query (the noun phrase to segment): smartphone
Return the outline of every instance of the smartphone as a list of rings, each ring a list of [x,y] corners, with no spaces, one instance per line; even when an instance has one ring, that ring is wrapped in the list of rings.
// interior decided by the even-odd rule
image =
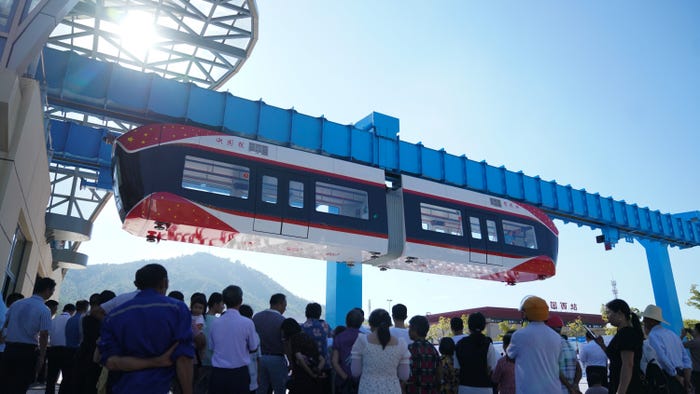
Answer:
[[[588,327],[584,325],[585,330],[594,338],[596,338],[599,336],[597,335]]]

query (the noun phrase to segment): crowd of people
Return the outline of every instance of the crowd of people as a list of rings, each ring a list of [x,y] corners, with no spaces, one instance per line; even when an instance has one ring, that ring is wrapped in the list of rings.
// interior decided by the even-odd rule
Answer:
[[[580,393],[579,384],[585,370],[589,394],[610,393],[700,393],[700,324],[678,335],[661,325],[664,321],[661,309],[651,304],[642,312],[643,323],[624,300],[616,299],[605,305],[609,323],[618,329],[609,342],[588,331],[587,342],[578,351],[562,333],[563,320],[549,311],[546,301],[533,295],[525,298],[520,307],[526,324],[520,329],[507,332],[503,338],[503,355],[499,355],[490,337],[485,335],[486,319],[482,313],[472,313],[467,320],[467,334],[461,317],[451,319],[452,336],[442,337],[437,345],[428,341],[429,321],[419,314],[409,319],[406,306],[395,304],[390,312],[375,308],[365,320],[365,312],[358,307],[347,311],[345,325],[332,329],[322,318],[322,307],[317,303],[307,304],[303,323],[284,316],[287,306],[285,294],[272,294],[268,309],[256,313],[245,303],[242,289],[234,284],[209,295],[194,293],[186,305],[182,292],[169,292],[167,270],[159,264],[147,264],[135,273],[135,290],[118,296],[107,290],[63,307],[59,314],[57,302],[50,300],[57,284],[50,278],[37,279],[32,297],[13,294],[6,298],[8,310],[0,310],[3,333],[0,348],[0,392],[11,394],[25,394],[32,382],[44,376],[47,394],[54,393],[60,373],[59,393],[222,393],[379,394],[424,393],[437,394]]]

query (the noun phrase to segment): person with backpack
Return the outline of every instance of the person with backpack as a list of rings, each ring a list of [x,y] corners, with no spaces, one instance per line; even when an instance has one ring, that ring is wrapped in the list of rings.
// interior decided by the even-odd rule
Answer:
[[[640,369],[642,373],[642,381],[646,394],[668,394],[669,391],[667,379],[663,371],[657,361],[657,355],[653,347],[649,344],[649,340],[645,339],[643,343],[643,353],[640,362]]]
[[[665,373],[668,379],[669,389],[672,394],[684,394],[691,391],[691,374],[692,366],[689,355],[685,350],[679,336],[672,331],[660,325],[666,321],[664,321],[661,308],[655,305],[648,305],[643,312],[645,330],[648,332],[648,338],[649,344],[653,347],[657,354],[657,359],[659,364]]]

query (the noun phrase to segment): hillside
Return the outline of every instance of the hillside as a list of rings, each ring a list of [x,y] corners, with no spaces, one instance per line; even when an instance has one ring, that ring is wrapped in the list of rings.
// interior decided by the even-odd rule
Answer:
[[[155,263],[163,265],[168,271],[170,285],[168,291],[178,290],[184,293],[187,303],[193,292],[202,292],[208,295],[216,291],[220,292],[227,286],[233,284],[243,288],[244,303],[251,305],[255,312],[268,308],[269,297],[278,291],[287,295],[288,307],[285,315],[303,321],[305,307],[310,301],[297,297],[266,275],[244,265],[239,261],[235,262],[205,253],[195,254],[164,260],[145,260],[121,264],[103,264],[91,265],[83,270],[69,270],[61,287],[59,300],[61,304],[72,303],[79,299],[88,299],[90,294],[109,289],[118,294],[134,290],[133,282],[135,271],[146,264]],[[313,300],[319,302],[323,300]]]

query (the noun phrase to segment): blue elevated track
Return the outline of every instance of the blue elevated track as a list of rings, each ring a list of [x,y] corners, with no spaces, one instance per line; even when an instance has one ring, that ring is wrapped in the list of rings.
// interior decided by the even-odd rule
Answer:
[[[353,125],[344,125],[319,117],[314,117],[268,105],[261,101],[253,101],[136,71],[113,64],[88,59],[75,53],[44,49],[48,101],[52,106],[139,124],[158,122],[184,123],[378,167],[391,172],[409,174],[523,202],[539,207],[552,217],[601,230],[600,242],[610,249],[620,239],[638,239],[646,249],[656,301],[674,329],[680,329],[682,322],[667,246],[686,248],[700,245],[700,211],[674,215],[643,207],[527,175],[448,153],[398,139],[399,119],[378,113],[372,114]],[[101,174],[95,187],[111,189],[109,132],[66,122],[52,121],[53,160],[71,162],[97,170]],[[361,281],[356,280],[360,264],[350,269],[332,269],[328,275],[328,311],[361,305]],[[356,294],[349,297],[336,290],[344,282],[344,293],[349,293],[346,284],[351,283]],[[342,316],[328,317],[330,322],[342,322]]]

